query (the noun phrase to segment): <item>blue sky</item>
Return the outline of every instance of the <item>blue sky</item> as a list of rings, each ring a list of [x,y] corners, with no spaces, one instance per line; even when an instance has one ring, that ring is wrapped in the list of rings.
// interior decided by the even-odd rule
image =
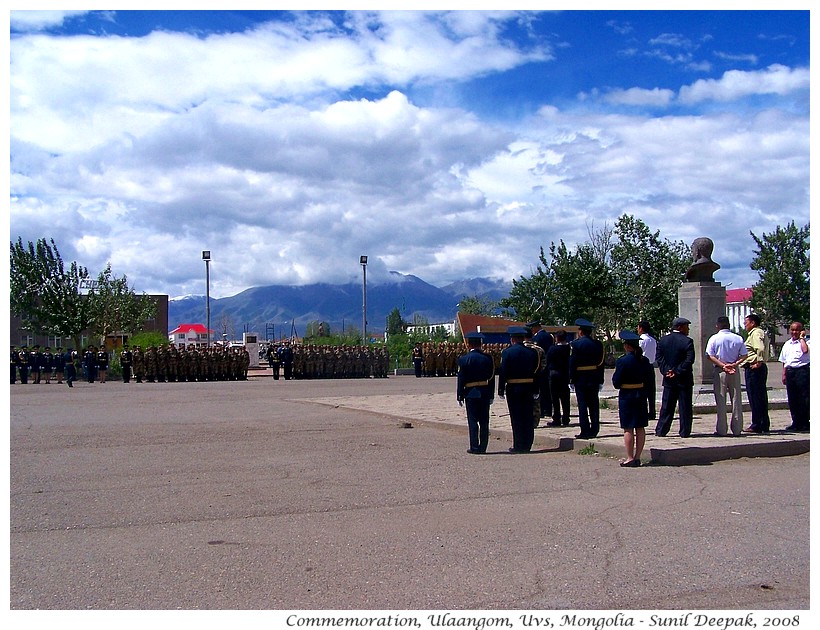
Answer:
[[[203,293],[202,249],[212,250],[211,294],[220,298],[259,285],[357,280],[359,254],[369,254],[368,276],[377,282],[392,269],[440,285],[459,279],[489,276],[508,280],[531,273],[541,247],[562,239],[572,246],[625,213],[638,216],[663,237],[688,243],[701,235],[715,239],[719,281],[737,287],[753,284],[751,229],[759,235],[791,220],[809,222],[809,11],[590,11],[322,12],[204,11],[12,12],[10,46],[10,238],[55,238],[63,256],[99,271],[109,262],[140,291],[171,294]]]

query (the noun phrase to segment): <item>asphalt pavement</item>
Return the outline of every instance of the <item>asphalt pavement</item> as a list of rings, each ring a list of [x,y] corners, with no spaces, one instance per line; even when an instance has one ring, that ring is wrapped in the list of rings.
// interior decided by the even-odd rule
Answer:
[[[551,428],[539,429],[534,453],[512,456],[503,400],[495,403],[490,454],[468,456],[465,413],[455,402],[453,378],[417,379],[408,375],[375,380],[277,381],[258,371],[248,381],[208,383],[79,383],[72,389],[56,384],[10,385],[10,609],[111,610],[621,610],[804,610],[810,607],[809,453],[775,456],[750,455],[626,469],[617,465],[619,430],[609,419],[593,448],[564,447]],[[773,434],[719,439],[720,449],[759,439],[771,445],[808,436]],[[713,416],[699,411],[702,433],[712,433]],[[699,446],[718,439],[706,436],[687,440]],[[670,447],[676,438],[666,438],[652,448]],[[784,424],[782,416],[772,415],[774,429]]]

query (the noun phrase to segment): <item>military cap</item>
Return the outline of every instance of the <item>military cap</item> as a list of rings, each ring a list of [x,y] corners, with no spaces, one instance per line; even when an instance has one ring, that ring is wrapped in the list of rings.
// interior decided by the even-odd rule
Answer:
[[[584,328],[594,329],[595,325],[587,320],[582,318],[580,318],[575,320],[575,325],[579,327]]]
[[[622,341],[630,343],[638,342],[641,337],[634,332],[630,330],[623,330],[619,332],[619,337]]]
[[[527,329],[522,326],[512,326],[507,328],[507,333],[511,336],[518,336],[525,337],[527,334]]]
[[[479,332],[470,332],[465,335],[465,339],[472,340],[483,340],[484,336]]]
[[[683,325],[691,324],[691,321],[683,317],[677,317],[673,320],[672,325],[672,329],[677,328]]]
[[[526,324],[526,327],[531,328],[541,325],[539,321],[535,320],[537,321],[533,321]]]

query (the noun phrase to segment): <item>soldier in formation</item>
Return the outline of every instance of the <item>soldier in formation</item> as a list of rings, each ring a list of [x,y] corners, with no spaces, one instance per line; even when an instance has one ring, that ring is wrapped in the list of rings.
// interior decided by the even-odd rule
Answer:
[[[299,379],[386,378],[389,370],[389,353],[386,348],[366,346],[334,346],[318,344],[301,345],[284,342],[281,346],[273,345],[267,351],[268,360],[273,372],[274,379],[278,380],[279,367],[285,365],[288,360],[292,366],[291,371],[285,370],[285,379]]]

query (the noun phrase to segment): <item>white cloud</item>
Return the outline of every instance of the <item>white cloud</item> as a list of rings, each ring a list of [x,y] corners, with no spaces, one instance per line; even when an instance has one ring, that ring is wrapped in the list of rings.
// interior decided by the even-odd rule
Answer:
[[[35,32],[44,30],[62,25],[67,19],[87,13],[87,11],[74,10],[70,11],[50,10],[16,10],[10,12],[10,25],[13,30],[19,32]]]
[[[681,102],[691,104],[709,100],[714,101],[732,101],[752,95],[774,94],[783,95],[799,90],[808,90],[810,83],[810,71],[806,68],[790,68],[776,64],[759,71],[745,71],[733,70],[725,72],[720,79],[701,79],[689,86],[682,87],[679,96]]]
[[[624,211],[642,217],[665,237],[689,241],[704,234],[716,240],[716,258],[741,286],[748,275],[748,225],[763,230],[791,218],[808,221],[809,116],[783,110],[666,116],[610,115],[590,109],[578,113],[547,104],[534,119],[513,123],[487,122],[459,107],[441,108],[413,102],[404,86],[424,83],[445,91],[453,80],[468,80],[551,55],[545,47],[514,48],[498,34],[506,14],[391,12],[384,14],[354,13],[343,27],[306,14],[293,23],[270,23],[248,32],[198,38],[180,33],[154,33],[144,38],[20,36],[11,44],[11,234],[29,240],[54,235],[64,256],[99,271],[109,260],[117,274],[126,273],[139,292],[203,293],[202,249],[212,250],[212,296],[231,295],[253,285],[358,281],[358,255],[369,254],[368,276],[377,281],[393,269],[440,284],[473,276],[513,277],[530,272],[541,247],[562,239],[570,244],[587,240],[587,224],[613,223]],[[808,88],[808,71],[773,66],[764,72],[731,73],[682,88],[678,101],[692,103]],[[610,104],[659,107],[676,104],[673,89],[625,87],[615,91],[592,90],[586,105]],[[367,98],[339,96],[353,87],[376,93]]]
[[[613,104],[617,104],[637,106],[642,106],[665,107],[674,99],[675,95],[673,90],[657,88],[650,89],[636,88],[629,88],[610,91],[605,96],[605,100]]]

